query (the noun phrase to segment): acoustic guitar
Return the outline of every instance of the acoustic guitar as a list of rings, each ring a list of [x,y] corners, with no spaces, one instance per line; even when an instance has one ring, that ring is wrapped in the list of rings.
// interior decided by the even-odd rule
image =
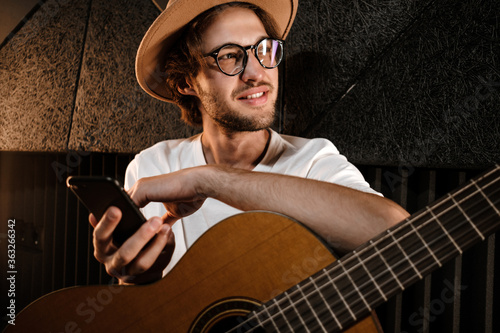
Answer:
[[[281,215],[264,212],[252,212],[240,214],[219,223],[209,230],[190,248],[182,259],[166,277],[153,284],[141,286],[126,286],[110,285],[67,288],[47,295],[35,301],[18,314],[14,326],[9,326],[5,332],[256,332],[334,332],[341,331],[374,332],[379,329],[376,318],[370,315],[376,307],[472,246],[497,230],[500,225],[500,165],[415,214],[340,259],[336,260],[325,245],[299,223]]]

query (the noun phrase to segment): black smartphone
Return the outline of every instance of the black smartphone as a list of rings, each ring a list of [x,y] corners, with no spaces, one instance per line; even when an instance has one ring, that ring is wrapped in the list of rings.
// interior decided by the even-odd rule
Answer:
[[[113,241],[118,247],[137,230],[146,220],[138,208],[117,180],[110,177],[102,176],[71,176],[67,178],[67,185],[80,200],[89,211],[95,216],[99,221],[109,206],[113,206],[118,207],[122,213],[122,217],[113,234]]]

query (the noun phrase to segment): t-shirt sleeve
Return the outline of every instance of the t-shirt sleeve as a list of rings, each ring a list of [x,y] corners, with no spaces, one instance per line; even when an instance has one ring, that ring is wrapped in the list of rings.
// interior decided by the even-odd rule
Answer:
[[[340,154],[337,148],[332,143],[327,140],[322,140],[318,143],[324,146],[318,150],[314,157],[308,173],[307,178],[330,182],[365,192],[380,195],[380,193],[372,189],[359,170],[351,163],[347,159],[344,155]]]
[[[352,164],[341,154],[333,154],[331,155],[323,156],[315,161],[312,165],[307,178],[330,182],[365,192],[381,195],[380,193],[372,189],[359,170]]]
[[[125,174],[124,188],[126,189],[130,189],[138,179],[137,156],[136,158],[131,161],[127,167]]]

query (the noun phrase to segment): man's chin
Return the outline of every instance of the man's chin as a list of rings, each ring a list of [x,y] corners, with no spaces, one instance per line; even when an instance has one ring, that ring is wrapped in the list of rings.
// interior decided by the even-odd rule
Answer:
[[[259,119],[251,119],[240,117],[229,119],[227,117],[224,119],[219,119],[217,122],[220,127],[227,133],[244,132],[254,132],[270,128],[273,124],[275,120],[274,113],[272,117],[267,117]]]

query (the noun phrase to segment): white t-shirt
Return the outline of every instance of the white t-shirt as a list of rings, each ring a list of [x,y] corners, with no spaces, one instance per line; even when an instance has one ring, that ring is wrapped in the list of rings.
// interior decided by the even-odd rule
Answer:
[[[271,137],[268,149],[262,161],[254,168],[254,172],[265,172],[296,176],[330,182],[367,192],[379,194],[371,188],[357,168],[347,161],[330,141],[323,139],[307,139],[279,134],[271,130]],[[136,155],[127,168],[125,179],[125,188],[129,188],[140,178],[164,174],[191,167],[206,165],[201,142],[201,133],[190,138],[184,139],[162,141]],[[164,272],[165,275],[179,260],[190,246],[206,231],[221,220],[241,212],[241,211],[214,199],[208,198],[200,209],[193,214],[178,221],[173,226],[173,231],[175,235],[176,245],[172,259]],[[161,216],[165,214],[166,210],[162,203],[150,203],[141,209],[145,217]]]

